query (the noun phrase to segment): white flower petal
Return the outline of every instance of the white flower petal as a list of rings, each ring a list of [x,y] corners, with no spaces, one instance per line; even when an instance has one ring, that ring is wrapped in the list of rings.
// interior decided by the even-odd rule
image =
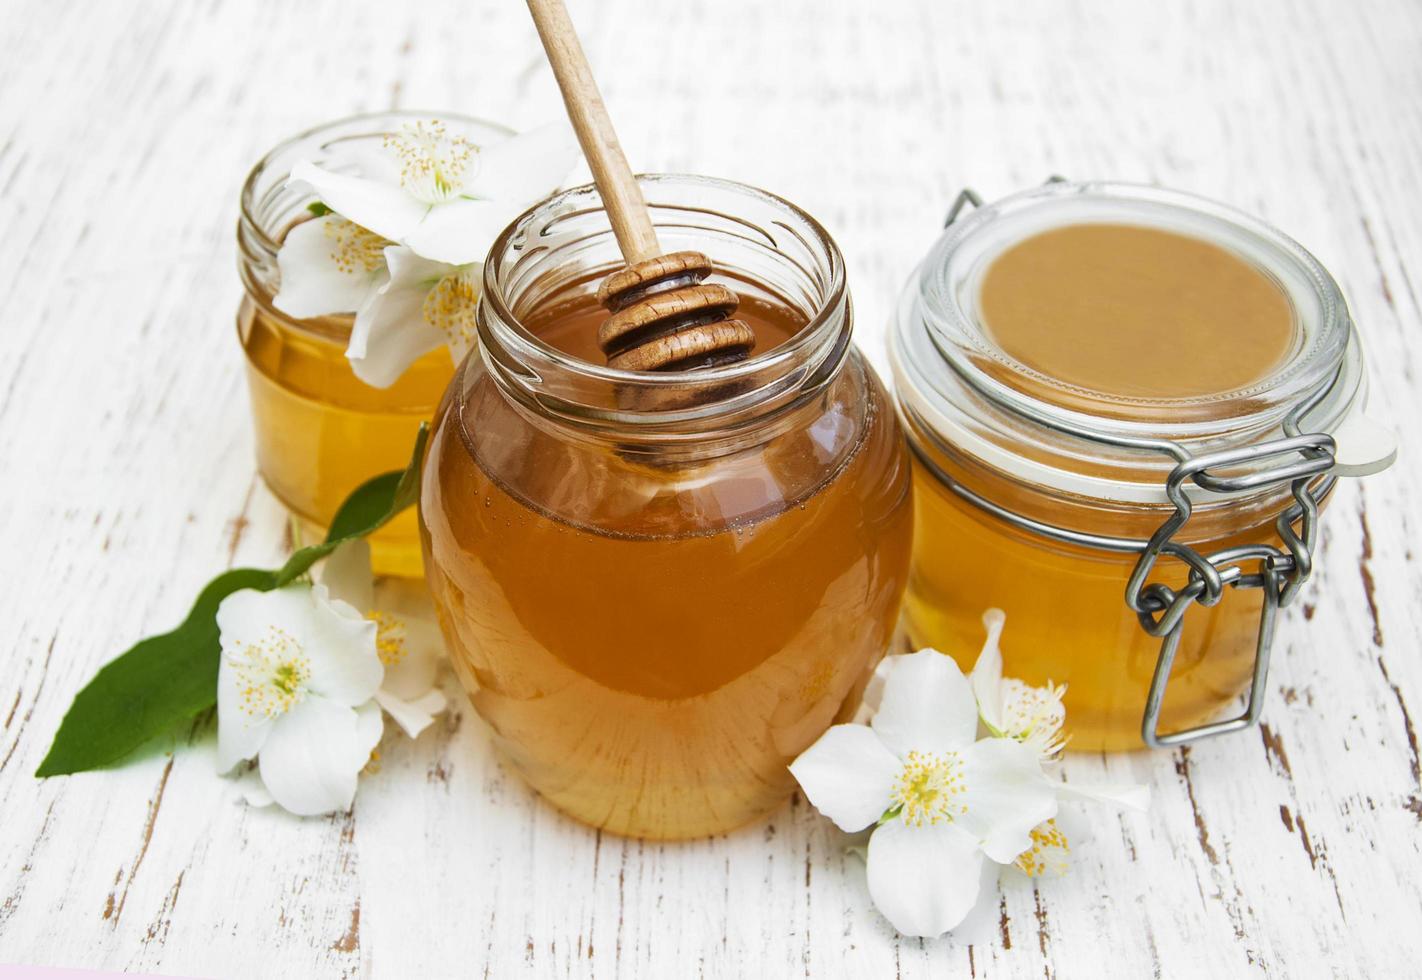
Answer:
[[[445,653],[443,639],[425,583],[393,578],[383,581],[377,593],[376,608],[400,622],[403,632],[404,656],[394,663],[387,664],[381,690],[401,700],[410,701],[422,698],[435,683],[439,664]]]
[[[423,579],[410,579],[398,577],[381,578],[376,590],[375,601],[378,608],[406,619],[424,620],[433,623],[437,629],[437,616],[428,586]]]
[[[890,663],[880,707],[872,723],[875,732],[902,758],[911,751],[938,753],[957,750],[971,744],[977,732],[978,709],[972,688],[953,659],[931,648],[913,654],[888,658]]]
[[[347,143],[343,142],[332,147],[327,159],[338,163],[341,172],[358,175],[366,179],[394,186],[401,186],[402,160],[383,139],[375,140],[359,140]]]
[[[358,773],[369,756],[369,747],[361,752],[369,733],[363,732],[355,710],[318,695],[308,695],[303,701],[278,719],[260,755],[259,764],[263,783],[276,802],[286,810],[301,815],[313,815],[343,810],[349,807],[354,798]]]
[[[237,763],[255,757],[270,734],[272,722],[267,717],[250,715],[242,709],[237,672],[223,656],[220,662],[217,693],[218,729],[217,770],[219,774],[228,773]]]
[[[310,589],[310,614],[303,639],[303,650],[311,665],[311,675],[307,685],[310,690],[339,704],[354,707],[368,701],[379,687],[383,677],[383,669],[376,648],[377,625],[352,607],[341,601],[331,599],[324,584]]]
[[[402,241],[422,258],[453,265],[482,263],[499,234],[527,208],[529,202],[521,199],[492,201],[457,199],[432,207],[428,215]]]
[[[964,811],[957,818],[957,824],[978,842],[986,855],[1001,864],[1009,864],[1032,845],[1031,830],[1051,818],[1057,813],[1057,797],[1052,782],[1043,776],[1039,758],[1031,749],[1010,738],[988,738],[962,750],[964,795],[962,800]]]
[[[404,700],[382,689],[375,693],[375,700],[391,717],[410,738],[415,738],[434,721],[434,716],[442,712],[447,706],[447,700],[443,692],[437,689],[430,689],[420,696],[410,700]]]
[[[323,204],[341,216],[392,241],[402,241],[417,228],[431,206],[415,199],[397,184],[329,171],[309,162],[301,162],[293,167],[289,181],[309,186]]]
[[[987,632],[987,637],[971,673],[971,682],[983,720],[1001,733],[1003,721],[1002,714],[1003,697],[1001,691],[1003,664],[999,643],[1005,622],[1005,615],[1000,609],[992,608],[983,613],[982,620]]]
[[[268,591],[244,589],[227,596],[220,603],[216,617],[224,653],[261,643],[269,636],[271,629],[275,627],[299,639],[310,619],[311,602],[309,589],[303,585],[295,585]]]
[[[364,539],[353,539],[342,544],[325,560],[320,579],[331,597],[347,604],[363,614],[374,609],[374,586],[369,543]]]
[[[367,384],[382,388],[390,386],[422,355],[446,342],[446,334],[427,320],[424,311],[425,300],[443,278],[455,271],[455,267],[421,258],[407,248],[395,246],[385,250],[391,280],[373,294],[357,314],[346,354],[354,373]]]
[[[902,764],[872,729],[859,725],[841,724],[833,726],[791,764],[789,768],[813,806],[843,830],[853,833],[877,821],[890,804],[890,794]]]
[[[1078,806],[1067,806],[1059,809],[1054,821],[1066,837],[1071,847],[1079,849],[1096,839],[1096,827]]]
[[[237,791],[244,801],[250,806],[261,808],[272,805],[275,801],[261,780],[259,769],[254,767],[245,770],[235,780]]]
[[[853,723],[869,725],[881,705],[886,677],[890,668],[889,657],[881,660],[867,682],[860,705],[852,719]]]
[[[876,829],[868,842],[867,877],[870,895],[878,909],[900,933],[909,936],[936,937],[959,925],[976,905],[981,889],[983,857],[971,838],[952,824],[911,827],[899,820],[893,820]]]
[[[1143,812],[1149,809],[1151,794],[1150,786],[1142,784],[1080,784],[1050,781],[1061,800],[1109,803],[1122,808]]]
[[[406,620],[405,625],[406,656],[385,668],[385,679],[380,689],[400,699],[410,700],[421,697],[434,686],[442,653],[442,637],[433,623]]]
[[[352,223],[334,213],[298,223],[287,233],[277,254],[281,288],[272,301],[277,309],[297,319],[356,312],[387,279],[385,264],[379,252],[347,255],[342,263],[336,262],[336,254],[342,243],[342,237],[360,234]]]
[[[482,147],[478,155],[476,172],[464,183],[463,194],[477,199],[522,202],[525,207],[547,196],[563,182],[578,161],[580,152],[574,133],[566,120],[531,129],[494,145]]]
[[[975,945],[984,946],[993,941],[999,933],[1000,926],[998,901],[998,882],[1004,867],[990,860],[983,860],[981,864],[979,894],[968,914],[951,931],[950,940],[956,945],[966,946]]]
[[[378,745],[383,734],[384,724],[380,706],[372,699],[356,709],[357,723],[357,737],[352,749],[351,764],[355,766],[358,772],[370,762],[372,754]]]

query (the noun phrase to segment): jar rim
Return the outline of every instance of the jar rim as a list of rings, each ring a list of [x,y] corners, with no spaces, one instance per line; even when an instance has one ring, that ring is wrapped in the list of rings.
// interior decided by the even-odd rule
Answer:
[[[484,264],[481,312],[486,303],[492,316],[479,316],[482,344],[487,322],[493,335],[486,339],[514,349],[515,354],[530,357],[597,382],[652,388],[716,387],[748,379],[803,358],[807,349],[823,343],[826,328],[833,325],[846,300],[845,262],[839,247],[819,221],[792,202],[771,192],[728,179],[681,173],[646,173],[634,175],[651,209],[664,206],[653,197],[658,190],[679,185],[742,194],[790,214],[811,234],[826,263],[822,294],[804,326],[792,337],[768,351],[735,363],[675,372],[629,371],[587,361],[557,349],[530,331],[508,302],[504,285],[507,264],[527,248],[538,248],[537,239],[556,234],[550,227],[562,216],[603,210],[595,184],[588,183],[557,192],[523,211],[496,239]]]
[[[668,252],[695,250],[710,256],[719,277],[763,293],[762,300],[794,310],[805,323],[785,341],[737,363],[683,371],[661,372],[619,370],[566,353],[537,336],[522,319],[547,304],[587,298],[605,276],[626,266],[599,194],[591,183],[557,193],[526,211],[500,235],[484,264],[484,282],[477,313],[478,348],[462,369],[463,385],[483,366],[506,397],[541,424],[563,429],[568,437],[612,444],[620,455],[640,455],[671,464],[703,460],[754,446],[796,423],[813,400],[838,378],[849,359],[853,317],[842,254],[828,232],[808,213],[777,195],[733,181],[687,174],[637,175],[661,246]]]
[[[1292,410],[1307,404],[1305,424],[1309,431],[1332,432],[1363,406],[1366,384],[1356,329],[1336,282],[1310,253],[1275,228],[1238,210],[1198,196],[1145,185],[1100,181],[1078,183],[1058,179],[985,206],[949,226],[906,285],[891,334],[890,352],[901,403],[950,444],[1001,471],[1038,486],[1087,498],[1167,505],[1163,476],[1179,460],[1160,450],[1164,444],[1192,453],[1210,452],[1257,443],[1278,435]],[[1273,276],[1307,321],[1308,338],[1261,382],[1218,397],[1225,410],[1171,422],[1168,411],[1201,399],[1154,399],[1161,412],[1152,418],[1096,414],[1004,382],[982,365],[1003,366],[958,298],[966,275],[956,258],[976,247],[981,261],[984,239],[1019,241],[1040,231],[1081,222],[1070,218],[1093,210],[1152,228],[1183,224],[1196,238],[1228,248]],[[1220,499],[1192,485],[1185,490],[1201,499]],[[1015,222],[1015,239],[1002,231]]]

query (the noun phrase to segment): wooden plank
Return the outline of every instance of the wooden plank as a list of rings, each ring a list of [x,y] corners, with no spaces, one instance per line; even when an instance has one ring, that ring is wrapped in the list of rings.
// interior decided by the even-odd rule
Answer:
[[[842,837],[797,798],[766,822],[717,840],[663,846],[600,835],[557,816],[490,752],[480,721],[463,704],[415,743],[389,739],[350,816],[304,821],[244,808],[213,774],[210,741],[198,727],[114,771],[40,783],[30,777],[75,688],[124,644],[177,621],[197,585],[223,564],[272,561],[285,547],[284,515],[253,477],[241,357],[233,338],[235,193],[249,163],[281,136],[330,116],[393,106],[447,107],[532,125],[560,108],[520,3],[92,4],[11,0],[0,28],[0,452],[6,506],[0,510],[0,651],[0,960],[202,975],[638,975],[1381,976],[1413,973],[1422,942],[1412,924],[1422,903],[1422,668],[1416,656],[1422,577],[1413,560],[1422,460],[1413,425],[1422,407],[1415,333],[1422,314],[1422,114],[1422,8],[1400,0],[1163,4],[906,2],[888,5],[614,0],[572,6],[634,166],[724,174],[786,194],[825,221],[848,255],[861,343],[882,370],[883,322],[959,186],[970,183],[991,198],[1058,173],[1160,182],[1228,201],[1270,219],[1316,252],[1343,284],[1371,350],[1374,404],[1403,430],[1403,455],[1392,473],[1340,491],[1325,522],[1323,559],[1304,606],[1285,617],[1264,728],[1183,752],[1069,760],[1070,779],[1137,778],[1155,786],[1153,813],[1105,817],[1066,880],[1004,885],[994,942],[973,948],[898,938],[874,912]]]

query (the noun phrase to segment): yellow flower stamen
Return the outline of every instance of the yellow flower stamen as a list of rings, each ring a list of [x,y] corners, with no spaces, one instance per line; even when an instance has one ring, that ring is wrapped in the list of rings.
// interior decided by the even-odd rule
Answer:
[[[910,826],[933,825],[952,822],[967,811],[962,797],[966,788],[962,779],[963,763],[958,753],[950,752],[941,754],[909,752],[896,785],[891,794],[891,810],[897,809],[904,822]]]
[[[255,718],[269,719],[287,712],[304,698],[311,675],[310,662],[299,643],[290,634],[273,625],[259,642],[242,646],[226,658],[237,674],[240,710]]]
[[[463,267],[440,280],[426,296],[422,306],[422,314],[427,322],[443,332],[451,346],[460,352],[471,344],[476,332],[476,312],[479,295],[479,266]]]
[[[325,233],[332,241],[331,261],[343,274],[373,273],[384,267],[385,261],[383,250],[393,243],[379,235],[344,218],[336,218],[325,223]]]
[[[1003,682],[1003,700],[1002,733],[1034,748],[1042,758],[1049,759],[1059,754],[1068,741],[1060,735],[1065,718],[1065,711],[1061,700],[1066,691],[1066,685],[1056,685],[1049,681],[1045,687],[1034,687],[1014,678],[1005,678]]]
[[[373,610],[366,613],[365,617],[377,625],[376,647],[378,656],[382,664],[388,667],[403,661],[408,654],[406,625],[403,619],[379,610]]]
[[[1065,874],[1069,867],[1070,848],[1067,838],[1058,826],[1054,818],[1039,825],[1031,831],[1032,846],[1016,858],[1015,865],[1031,878],[1044,876],[1059,877]]]
[[[460,195],[468,172],[478,152],[477,148],[463,136],[451,136],[441,121],[422,122],[407,125],[398,133],[388,135],[384,141],[385,147],[394,153],[401,166],[400,183],[411,195],[429,204],[442,203]]]

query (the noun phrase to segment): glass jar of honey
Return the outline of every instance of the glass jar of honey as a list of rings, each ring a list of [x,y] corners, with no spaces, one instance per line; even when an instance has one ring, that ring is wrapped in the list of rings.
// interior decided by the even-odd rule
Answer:
[[[1057,181],[987,206],[965,192],[942,237],[905,287],[892,328],[891,353],[899,406],[915,456],[916,538],[901,642],[951,651],[968,668],[982,638],[981,612],[992,606],[1007,612],[1003,669],[1031,684],[1065,683],[1070,749],[1089,750],[1171,745],[1248,726],[1259,718],[1276,612],[1296,595],[1311,569],[1318,517],[1338,476],[1359,476],[1387,466],[1396,450],[1388,434],[1363,416],[1367,383],[1356,329],[1336,283],[1311,255],[1276,230],[1237,211],[1193,196],[1148,187]],[[1217,718],[1248,687],[1242,711]]]
[[[587,186],[555,196],[513,223],[491,250],[478,315],[478,352],[467,359],[438,412],[424,469],[420,510],[426,573],[455,668],[479,712],[516,768],[554,805],[588,824],[625,835],[679,839],[723,831],[764,815],[794,788],[786,766],[836,720],[848,716],[891,639],[907,575],[912,519],[909,455],[885,389],[850,342],[852,315],[841,253],[816,221],[784,200],[743,185],[691,176],[640,177],[664,250],[702,250],[740,300],[737,313],[758,335],[750,360],[686,372],[626,372],[605,367],[594,336],[605,316],[594,290],[622,262],[597,194]]]
[[[321,538],[340,503],[360,484],[379,473],[404,468],[419,425],[430,418],[454,370],[445,347],[423,355],[396,382],[385,389],[368,386],[354,374],[345,354],[354,318],[348,314],[296,320],[272,306],[280,284],[276,253],[292,225],[311,216],[312,195],[286,182],[294,164],[304,160],[344,172],[381,152],[386,136],[426,117],[400,111],[353,117],[316,128],[279,144],[256,164],[242,188],[238,233],[240,274],[246,292],[237,316],[238,335],[246,356],[259,472],[270,489],[300,522],[308,544]],[[421,572],[417,525],[413,512],[401,515],[371,538],[373,567],[380,573],[417,577]],[[506,139],[512,131],[495,124],[465,117],[440,114],[448,128],[476,145]]]

